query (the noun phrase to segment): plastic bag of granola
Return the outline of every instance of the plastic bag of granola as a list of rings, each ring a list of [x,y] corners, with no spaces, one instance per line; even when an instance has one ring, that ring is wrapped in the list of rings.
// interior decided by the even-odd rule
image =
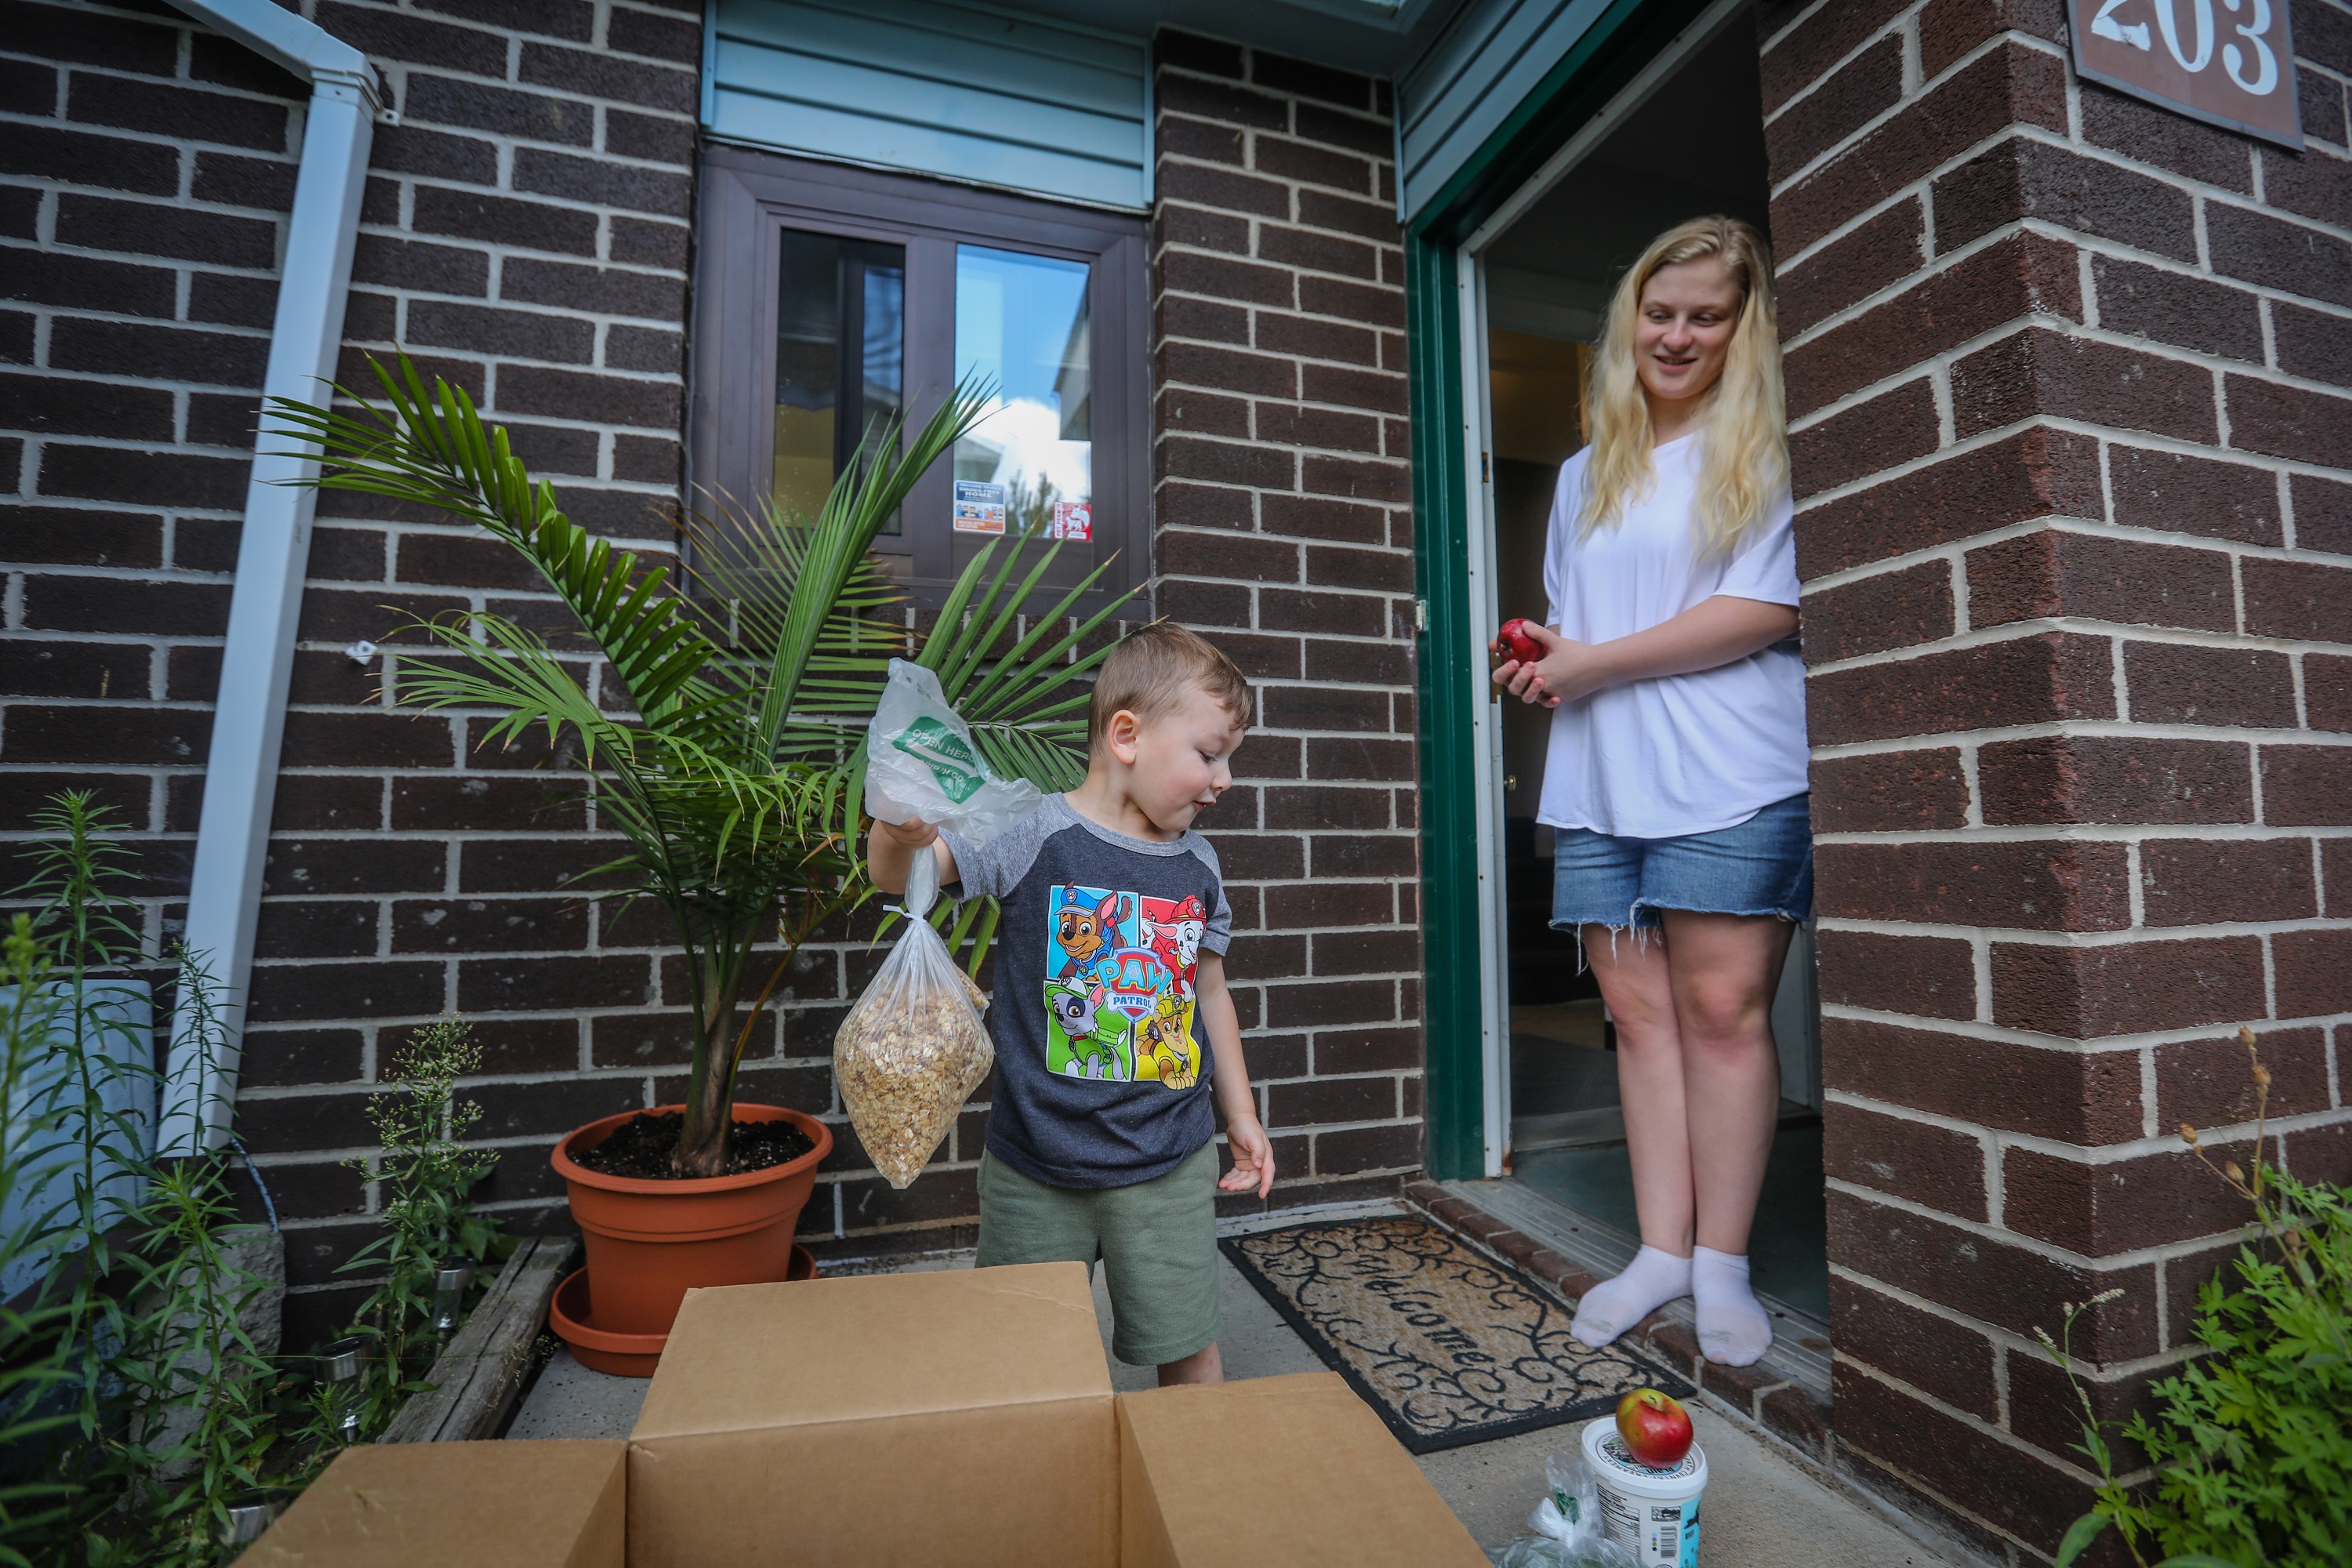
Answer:
[[[905,1189],[921,1171],[993,1064],[993,1049],[981,1017],[986,997],[952,958],[944,942],[924,917],[937,895],[936,859],[927,851],[915,855],[903,900],[904,930],[882,966],[840,1026],[835,1039],[835,1076],[852,1123],[876,1167],[898,1189]]]

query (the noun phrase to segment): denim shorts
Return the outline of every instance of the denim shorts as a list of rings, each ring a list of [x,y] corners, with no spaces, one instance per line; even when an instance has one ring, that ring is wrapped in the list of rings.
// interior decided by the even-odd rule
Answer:
[[[1812,893],[1812,860],[1808,794],[1799,794],[1763,807],[1745,822],[1712,832],[1654,839],[1615,837],[1583,828],[1556,829],[1552,928],[1566,931],[1591,923],[1619,930],[1660,929],[1660,910],[1753,916],[1770,915],[1794,922],[1809,918]]]

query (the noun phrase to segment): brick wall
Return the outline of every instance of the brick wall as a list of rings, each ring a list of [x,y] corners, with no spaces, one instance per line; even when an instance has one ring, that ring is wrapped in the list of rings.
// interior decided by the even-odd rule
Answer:
[[[1258,723],[1236,762],[1236,785],[1202,823],[1223,858],[1239,931],[1229,966],[1287,1204],[1394,1191],[1398,1173],[1420,1164],[1422,1075],[1412,601],[1413,588],[1401,239],[1395,224],[1391,112],[1385,83],[1218,42],[1163,32],[1157,44],[1158,209],[1154,237],[1156,607],[1231,651],[1260,689]]]
[[[0,738],[0,827],[19,832],[33,800],[71,780],[122,806],[145,855],[147,932],[160,942],[180,917],[282,237],[299,146],[303,86],[162,5],[124,7],[16,1],[0,13],[0,460],[9,578]],[[668,1061],[651,926],[624,931],[555,879],[603,858],[565,785],[522,757],[477,753],[478,720],[407,717],[384,701],[398,655],[362,667],[340,651],[360,637],[385,643],[404,615],[488,606],[548,622],[551,606],[498,548],[459,525],[328,496],[310,554],[236,1121],[289,1218],[291,1342],[332,1325],[338,1265],[368,1236],[375,1193],[341,1162],[373,1152],[362,1110],[380,1063],[411,1025],[453,1008],[478,1018],[486,1049],[484,1137],[505,1156],[486,1194],[525,1230],[556,1219],[547,1145],[570,1125],[644,1101]],[[424,0],[414,6],[313,0],[303,12],[372,57],[401,119],[377,126],[347,321],[346,379],[396,341],[481,400],[580,520],[610,533],[665,544],[677,492],[684,315],[701,5],[670,0]]]
[[[2064,1384],[2031,1339],[2072,1302],[2119,1287],[2076,1342],[2104,1410],[2123,1411],[2184,1352],[2193,1297],[2246,1215],[2173,1136],[2184,1120],[2244,1142],[2251,1099],[2234,1027],[2252,1025],[2275,1079],[2272,1107],[2286,1162],[2311,1177],[2352,1174],[2343,1058],[2352,1030],[2352,164],[2346,162],[2352,9],[2305,0],[2293,12],[2309,149],[2298,156],[2162,112],[2073,77],[2057,0],[1767,5],[1760,22],[1811,681],[1839,1448],[1866,1479],[1945,1515],[1999,1559],[2038,1561],[2087,1500]]]
[[[1243,929],[1231,963],[1290,1205],[1387,1190],[1419,1159],[1420,1055],[1402,321],[1385,101],[1366,80],[1171,37],[1161,83],[1163,213],[1158,256],[1160,605],[1220,637],[1266,684],[1262,725],[1214,826]],[[169,8],[16,0],[0,8],[0,521],[8,566],[0,697],[0,834],[18,837],[40,797],[82,783],[121,807],[145,858],[144,927],[157,949],[180,923],[247,462],[306,90]],[[685,1057],[676,961],[649,907],[621,919],[559,881],[609,857],[570,780],[539,753],[479,752],[480,720],[396,710],[405,616],[491,608],[561,632],[566,616],[497,545],[450,521],[329,494],[311,546],[236,1122],[288,1217],[295,1342],[332,1328],[352,1286],[333,1270],[373,1234],[364,1105],[392,1049],[416,1023],[453,1009],[473,1018],[486,1049],[479,1140],[501,1158],[482,1195],[520,1230],[564,1223],[546,1150],[583,1121],[677,1095]],[[404,5],[310,0],[304,12],[370,54],[400,119],[378,124],[347,322],[346,380],[395,342],[474,395],[581,521],[646,548],[667,549],[677,489],[700,7],[690,0],[416,0]],[[828,1059],[841,1005],[877,962],[866,921],[812,943],[746,1062],[744,1094],[825,1114],[843,1136],[803,1221],[803,1238],[840,1256],[969,1243],[983,1108],[966,1116],[935,1171],[903,1194],[876,1178],[839,1114]],[[363,637],[389,650],[364,667],[342,651]]]

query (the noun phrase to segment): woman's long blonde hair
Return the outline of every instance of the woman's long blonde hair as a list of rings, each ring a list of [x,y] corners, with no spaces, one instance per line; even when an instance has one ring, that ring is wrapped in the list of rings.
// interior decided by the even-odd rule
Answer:
[[[1654,238],[1616,289],[1589,374],[1585,406],[1590,451],[1585,469],[1580,537],[1619,522],[1629,500],[1647,492],[1654,481],[1653,429],[1636,364],[1635,343],[1643,290],[1655,274],[1666,267],[1721,257],[1743,299],[1722,373],[1705,397],[1699,421],[1703,452],[1696,500],[1702,555],[1729,553],[1789,483],[1785,408],[1769,251],[1760,233],[1744,221],[1714,215],[1681,224]]]

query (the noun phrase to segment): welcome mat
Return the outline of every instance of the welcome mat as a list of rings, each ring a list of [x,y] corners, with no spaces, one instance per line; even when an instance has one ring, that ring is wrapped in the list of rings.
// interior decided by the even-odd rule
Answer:
[[[1313,1223],[1224,1239],[1221,1247],[1276,1311],[1378,1412],[1409,1451],[1423,1454],[1589,1418],[1612,1410],[1624,1394],[1645,1385],[1687,1398],[1691,1386],[1619,1345],[1591,1351],[1569,1335],[1572,1313],[1522,1274],[1476,1253],[1446,1231],[1420,1219],[1399,1216]]]

